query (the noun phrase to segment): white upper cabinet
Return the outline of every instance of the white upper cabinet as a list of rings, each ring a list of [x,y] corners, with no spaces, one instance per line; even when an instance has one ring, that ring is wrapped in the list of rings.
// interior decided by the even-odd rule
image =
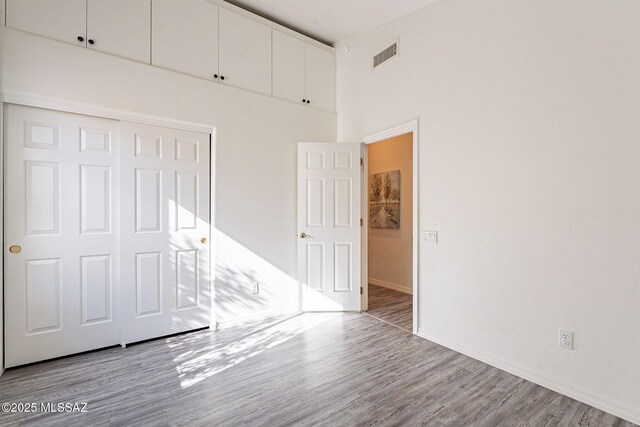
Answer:
[[[216,79],[218,74],[218,6],[204,0],[153,0],[152,37],[152,64],[158,66],[209,79]]]
[[[235,12],[206,0],[6,0],[6,26],[80,46],[245,89],[332,112],[335,112],[335,55],[331,48],[325,48],[291,32],[245,12]]]
[[[306,46],[306,96],[309,101],[311,106],[329,111],[335,111],[335,57],[333,53],[308,44]]]
[[[220,81],[223,83],[265,94],[271,95],[271,28],[245,17],[222,8],[219,15],[219,67]]]
[[[86,0],[6,0],[6,22],[7,26],[59,40],[84,46],[86,41]]]
[[[314,46],[299,39],[273,29],[273,96],[329,111],[335,111],[335,69],[333,52]]]
[[[284,99],[300,103],[306,102],[305,76],[305,42],[276,30],[273,30],[273,96]]]
[[[151,35],[151,0],[87,0],[87,41],[90,48],[143,62],[150,63]]]

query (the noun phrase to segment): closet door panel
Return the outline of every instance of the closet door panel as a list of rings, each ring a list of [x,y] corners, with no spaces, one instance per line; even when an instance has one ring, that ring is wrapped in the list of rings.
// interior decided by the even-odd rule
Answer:
[[[118,122],[94,117],[15,105],[7,105],[4,118],[5,176],[10,185],[5,188],[6,211],[4,221],[5,322],[12,327],[6,329],[5,342],[6,368],[114,345],[120,343],[120,328],[117,299],[119,288],[120,187]]]

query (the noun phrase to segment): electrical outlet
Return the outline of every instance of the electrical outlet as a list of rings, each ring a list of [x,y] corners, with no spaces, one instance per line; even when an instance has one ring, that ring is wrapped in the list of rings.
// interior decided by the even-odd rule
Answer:
[[[438,233],[437,231],[429,230],[424,230],[422,231],[423,235],[423,239],[426,243],[433,244],[437,244],[438,242]]]
[[[256,282],[252,284],[251,290],[251,294],[254,295],[260,294],[259,293],[259,284],[260,283]]]
[[[563,348],[570,349],[568,350],[573,350],[573,332],[561,330],[559,330],[558,341],[558,345]]]

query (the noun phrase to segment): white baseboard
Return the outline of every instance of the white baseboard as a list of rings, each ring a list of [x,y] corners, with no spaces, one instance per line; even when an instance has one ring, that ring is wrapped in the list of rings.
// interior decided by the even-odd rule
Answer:
[[[548,376],[544,373],[512,363],[448,340],[422,331],[418,329],[417,335],[423,338],[453,350],[524,379],[609,413],[635,424],[640,424],[640,408],[636,408],[608,397],[574,384],[570,384]]]
[[[216,330],[227,328],[257,321],[264,318],[285,315],[291,315],[301,313],[297,305],[295,306],[287,306],[259,312],[244,316],[236,317],[228,319],[217,319],[215,323],[216,327]]]
[[[411,287],[408,288],[404,286],[376,279],[369,277],[368,279],[368,283],[379,286],[396,291],[411,295],[412,291]]]

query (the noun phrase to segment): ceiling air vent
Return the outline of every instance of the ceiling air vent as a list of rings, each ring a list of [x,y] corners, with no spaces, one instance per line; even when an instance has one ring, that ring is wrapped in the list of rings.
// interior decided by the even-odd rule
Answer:
[[[384,49],[380,52],[374,55],[373,60],[373,69],[385,62],[394,57],[398,55],[398,42],[396,41],[391,45]]]

